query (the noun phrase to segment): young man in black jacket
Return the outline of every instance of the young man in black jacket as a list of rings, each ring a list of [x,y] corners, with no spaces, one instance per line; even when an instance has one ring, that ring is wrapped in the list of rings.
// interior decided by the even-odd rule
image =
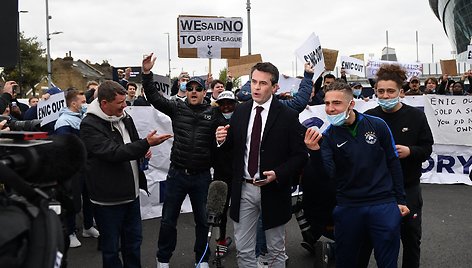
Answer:
[[[168,100],[160,94],[153,82],[151,69],[154,65],[156,58],[151,54],[144,59],[142,67],[143,75],[143,87],[148,100],[154,107],[171,118],[174,138],[170,159],[171,163],[167,176],[165,198],[163,206],[157,253],[158,267],[168,267],[170,259],[175,248],[177,232],[176,227],[180,209],[186,195],[188,194],[191,201],[195,222],[195,233],[196,239],[194,247],[196,264],[201,260],[200,268],[208,267],[209,249],[204,256],[208,230],[206,211],[207,194],[211,178],[210,168],[212,164],[212,151],[216,146],[214,134],[219,122],[217,115],[217,107],[212,107],[204,99],[206,93],[204,80],[198,77],[192,77],[186,84],[186,101],[176,100]]]
[[[401,233],[401,238],[403,246],[403,255],[402,268],[420,267],[420,255],[422,210],[423,202],[421,193],[420,180],[422,173],[422,162],[426,161],[432,152],[433,136],[426,117],[423,111],[400,102],[399,97],[402,83],[406,77],[405,72],[398,65],[386,65],[379,68],[377,83],[375,90],[378,98],[379,106],[364,112],[367,114],[382,118],[388,125],[392,133],[398,153],[404,179],[404,186],[408,208],[410,209],[410,214],[402,218]],[[367,245],[361,252],[360,258],[361,265],[358,267],[367,267],[372,247],[367,239]]]
[[[124,110],[126,106],[126,91],[120,84],[114,81],[106,81],[99,86],[98,98],[88,106],[87,113],[80,126],[80,135],[87,149],[88,157],[86,168],[87,173],[86,182],[94,209],[95,217],[100,233],[100,246],[102,253],[103,267],[140,267],[140,248],[142,240],[142,231],[139,196],[139,189],[147,190],[147,185],[144,173],[140,166],[144,158],[151,158],[150,146],[158,145],[168,139],[172,135],[156,135],[156,131],[149,133],[146,138],[140,139],[132,119]],[[123,264],[118,256],[121,250]]]

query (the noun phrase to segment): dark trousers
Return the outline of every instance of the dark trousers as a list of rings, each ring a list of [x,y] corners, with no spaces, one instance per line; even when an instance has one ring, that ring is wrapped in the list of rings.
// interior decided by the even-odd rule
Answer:
[[[176,246],[177,234],[177,220],[180,214],[180,210],[183,202],[188,193],[190,199],[194,216],[195,226],[195,234],[196,238],[194,246],[195,258],[197,263],[204,253],[207,241],[208,229],[206,207],[208,189],[211,179],[211,175],[209,170],[190,175],[183,170],[172,167],[169,170],[166,182],[166,190],[162,213],[161,224],[159,234],[157,256],[159,262],[168,263]],[[204,263],[208,261],[210,250],[208,249],[203,259]]]
[[[405,189],[407,201],[407,205],[410,210],[410,214],[402,218],[401,231],[401,239],[403,247],[403,251],[402,268],[416,268],[420,267],[420,248],[422,232],[421,221],[422,223],[422,212],[423,202],[420,184],[406,188]],[[368,267],[370,257],[372,250],[372,244],[370,240],[366,238],[364,245],[363,245],[359,255],[359,268]]]
[[[93,225],[93,217],[94,215],[93,210],[93,206],[91,202],[89,197],[88,190],[84,183],[82,190],[81,198],[82,204],[83,223],[83,227],[84,229],[88,229],[92,227]],[[75,232],[77,228],[76,225],[76,215],[75,211],[72,212],[67,214],[67,227],[68,233],[69,235]]]
[[[366,237],[369,237],[373,244],[375,257],[378,267],[387,268],[397,268],[397,262],[400,244],[400,228],[401,216],[400,211],[396,202],[392,202],[382,204],[367,206],[356,207],[336,206],[333,213],[335,224],[336,258],[336,267],[355,267],[358,262],[358,255]]]
[[[102,252],[103,268],[113,268],[128,267],[130,268],[141,267],[140,252],[140,248],[142,241],[142,227],[140,211],[140,205],[139,198],[129,203],[118,205],[105,206],[94,204],[96,222],[100,233],[100,247]],[[119,255],[120,250],[122,256],[123,262],[121,262]]]

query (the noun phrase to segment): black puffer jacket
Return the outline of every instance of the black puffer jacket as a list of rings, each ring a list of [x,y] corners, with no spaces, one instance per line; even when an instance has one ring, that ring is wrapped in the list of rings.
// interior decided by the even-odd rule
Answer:
[[[169,100],[162,96],[153,82],[152,73],[148,74],[143,74],[143,87],[148,101],[158,110],[171,117],[174,136],[174,140],[170,159],[172,164],[177,167],[195,170],[202,170],[209,169],[212,165],[212,148],[216,147],[215,134],[216,128],[220,122],[216,114],[216,107],[212,107],[207,103],[196,105],[190,105],[187,101],[175,100]]]

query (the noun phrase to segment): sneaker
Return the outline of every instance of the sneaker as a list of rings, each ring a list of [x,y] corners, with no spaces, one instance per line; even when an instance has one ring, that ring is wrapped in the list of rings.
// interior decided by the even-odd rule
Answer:
[[[76,248],[81,246],[81,242],[78,239],[75,233],[74,233],[70,235],[69,234],[70,245],[69,243],[69,248]]]
[[[202,262],[197,266],[195,267],[197,268],[209,268],[209,266],[208,262]]]
[[[157,262],[157,268],[169,268],[169,263],[165,263]]]
[[[99,235],[99,231],[94,227],[92,227],[88,229],[83,229],[82,234],[82,236],[86,238],[91,237],[97,238]]]
[[[232,243],[232,239],[229,237],[228,236],[225,240],[221,240],[217,241],[217,244],[215,253],[217,257],[223,257],[227,254],[228,250],[228,248]]]

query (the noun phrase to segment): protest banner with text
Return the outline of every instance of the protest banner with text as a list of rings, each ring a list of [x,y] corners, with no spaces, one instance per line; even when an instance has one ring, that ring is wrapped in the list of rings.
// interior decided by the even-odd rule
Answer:
[[[467,58],[467,63],[472,64],[472,45],[468,45]]]
[[[408,81],[411,77],[416,76],[420,76],[423,72],[423,68],[421,63],[404,63],[392,61],[376,60],[368,60],[367,64],[366,65],[366,77],[369,78],[375,78],[375,76],[377,72],[382,64],[394,64],[399,65],[405,69],[407,73],[407,75]]]
[[[45,100],[38,102],[37,107],[37,111],[38,119],[42,119],[41,126],[54,121],[58,119],[60,110],[64,107],[66,107],[65,97],[64,96],[64,92],[60,92],[60,93],[52,95],[46,100]]]
[[[162,93],[166,98],[170,98],[171,92],[171,81],[169,77],[155,74],[153,74],[153,80],[159,92],[163,92]]]
[[[296,54],[299,59],[303,62],[308,62],[313,65],[314,75],[314,81],[324,72],[325,68],[325,64],[322,49],[320,42],[319,37],[312,33],[309,37],[303,44],[301,47],[296,50]]]
[[[346,74],[355,75],[359,77],[365,77],[365,68],[364,61],[356,58],[345,56],[341,56],[341,68],[345,68]]]

